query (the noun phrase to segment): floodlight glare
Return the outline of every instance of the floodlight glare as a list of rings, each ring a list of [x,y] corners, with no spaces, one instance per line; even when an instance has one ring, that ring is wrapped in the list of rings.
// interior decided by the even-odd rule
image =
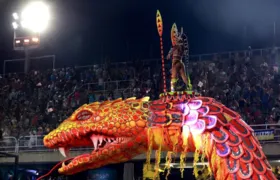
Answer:
[[[21,21],[21,26],[22,28],[26,28],[27,27],[25,21]]]
[[[34,42],[38,42],[39,40],[37,37],[33,37],[32,40]]]
[[[34,32],[39,32],[39,33],[45,30],[47,27],[50,19],[50,15],[48,6],[42,2],[31,2],[31,3],[27,5],[24,9],[21,14],[21,23],[22,27],[26,28]]]
[[[17,19],[18,21],[19,17],[17,13],[13,13],[13,17],[16,21]]]
[[[17,29],[18,28],[18,24],[15,22],[13,22],[12,25],[14,29]]]

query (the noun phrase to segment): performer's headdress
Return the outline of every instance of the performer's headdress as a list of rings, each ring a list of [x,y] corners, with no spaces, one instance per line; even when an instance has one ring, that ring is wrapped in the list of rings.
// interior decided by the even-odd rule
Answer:
[[[189,53],[188,43],[188,40],[186,34],[184,34],[183,29],[184,28],[181,28],[181,32],[178,32],[177,26],[175,22],[172,26],[171,32],[171,36],[172,46],[174,46],[178,43],[183,45],[184,47],[184,55],[185,57],[183,58],[189,58],[187,57]]]
[[[171,36],[172,46],[175,46],[177,42],[177,40],[179,36],[177,35],[179,35],[178,30],[175,22],[172,26],[171,32]]]

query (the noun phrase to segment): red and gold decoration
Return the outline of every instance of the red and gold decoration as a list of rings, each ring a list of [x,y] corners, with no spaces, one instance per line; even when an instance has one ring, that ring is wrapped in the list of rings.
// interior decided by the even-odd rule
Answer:
[[[157,10],[156,16],[156,20],[157,28],[160,39],[160,47],[161,53],[162,67],[162,71],[163,83],[163,87],[165,93],[166,91],[166,83],[165,66],[165,59],[164,55],[163,42],[162,33],[163,35],[163,23],[161,14],[159,10]]]
[[[200,159],[206,158],[209,163],[209,169],[216,180],[247,179],[276,179],[258,140],[253,135],[253,130],[241,119],[240,115],[211,98],[206,97],[202,97],[192,92],[176,92],[162,94],[160,99],[153,101],[149,101],[149,97],[140,99],[131,98],[124,100],[119,99],[114,101],[109,101],[101,103],[94,103],[80,107],[72,116],[67,119],[56,129],[47,135],[44,139],[45,146],[49,148],[57,148],[66,156],[70,148],[84,146],[95,147],[91,153],[78,156],[71,160],[69,164],[63,165],[58,171],[63,174],[74,174],[89,169],[98,168],[109,164],[125,162],[140,154],[147,153],[147,166],[148,168],[151,151],[156,149],[156,154],[155,177],[157,177],[162,151],[167,151],[166,166],[165,170],[169,170],[172,159],[172,153],[181,153],[181,164],[184,165],[184,161],[188,152],[194,152],[194,171],[197,172],[196,165]]]
[[[280,166],[274,166],[273,165],[272,170],[277,178],[280,179]]]
[[[240,115],[210,97],[203,97],[192,91],[184,91],[178,92],[163,92],[158,100],[150,101],[148,96],[140,99],[132,98],[123,100],[119,99],[113,101],[99,102],[83,105],[78,109],[67,119],[62,122],[59,127],[48,134],[44,139],[44,145],[49,148],[58,149],[66,158],[71,147],[92,147],[95,149],[90,153],[81,155],[66,161],[69,163],[64,163],[58,164],[59,168],[59,173],[69,175],[90,169],[96,169],[107,165],[129,161],[136,156],[145,153],[147,154],[147,159],[143,171],[145,177],[150,177],[152,172],[155,179],[159,177],[162,151],[167,152],[165,166],[164,170],[169,174],[173,160],[174,154],[180,154],[180,167],[183,175],[185,161],[188,152],[194,152],[194,160],[193,164],[195,177],[199,178],[199,163],[203,163],[205,159],[208,161],[207,170],[205,176],[212,176],[217,180],[230,180],[234,179],[239,180],[245,179],[260,180],[276,180],[271,167],[266,157],[258,140],[254,135],[254,131],[242,120]],[[162,34],[162,20],[158,10],[157,17],[158,27],[160,38]],[[155,164],[150,167],[151,152],[155,149]],[[150,171],[152,166],[155,171]]]

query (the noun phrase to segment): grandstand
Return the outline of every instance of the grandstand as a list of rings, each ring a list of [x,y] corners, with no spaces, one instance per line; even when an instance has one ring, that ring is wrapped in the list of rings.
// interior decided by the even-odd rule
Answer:
[[[139,98],[148,95],[153,99],[158,97],[161,90],[160,69],[160,59],[153,59],[133,63],[127,62],[112,64],[81,66],[77,66],[73,68],[65,68],[42,71],[34,70],[27,75],[14,73],[7,74],[0,79],[1,87],[1,114],[3,118],[1,129],[4,137],[12,136],[17,139],[22,136],[37,135],[42,135],[48,132],[75,110],[76,108],[85,103],[89,103],[95,101],[101,101],[123,97],[135,96]],[[265,49],[251,50],[252,56],[248,59],[249,52],[245,51],[210,54],[195,56],[191,56],[191,61],[189,70],[194,89],[200,91],[204,95],[214,97],[222,101],[222,103],[241,113],[245,121],[251,124],[259,124],[271,122],[277,123],[279,104],[277,95],[278,91],[277,83],[279,79],[278,74],[278,58],[279,48],[269,49]],[[259,120],[259,114],[267,116]],[[277,56],[271,53],[276,51],[273,49],[277,49]],[[168,71],[168,60],[166,65]]]

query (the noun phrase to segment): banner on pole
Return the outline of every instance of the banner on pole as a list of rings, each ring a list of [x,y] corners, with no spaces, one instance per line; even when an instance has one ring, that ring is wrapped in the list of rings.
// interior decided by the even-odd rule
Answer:
[[[163,32],[163,23],[161,14],[159,10],[157,10],[156,19],[157,28],[159,36],[161,37]]]
[[[267,129],[263,130],[256,130],[255,129],[254,134],[257,138],[257,139],[262,141],[267,140],[273,140],[274,138],[274,130],[272,129]]]

